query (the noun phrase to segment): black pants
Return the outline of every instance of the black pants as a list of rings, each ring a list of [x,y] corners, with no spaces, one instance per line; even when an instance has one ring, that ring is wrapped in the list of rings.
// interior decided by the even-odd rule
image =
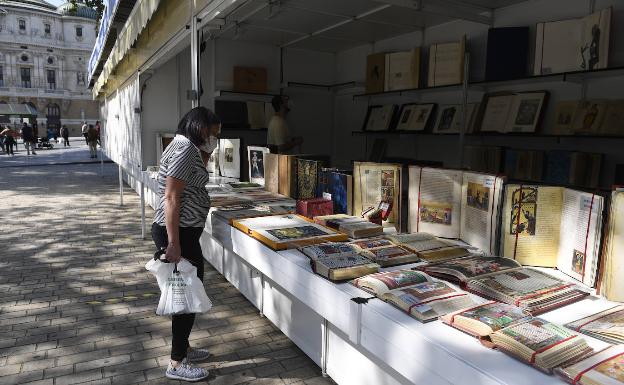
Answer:
[[[69,141],[68,137],[63,137],[63,141],[64,147],[67,146],[69,146]]]
[[[175,361],[181,361],[186,357],[189,344],[188,339],[195,320],[195,314],[172,315],[172,338],[171,359]],[[179,232],[181,251],[181,255],[197,268],[197,274],[199,279],[203,281],[204,270],[203,257],[199,241],[204,228],[188,228],[180,227]],[[152,236],[157,248],[166,248],[168,244],[168,237],[166,227],[153,223],[152,228]]]

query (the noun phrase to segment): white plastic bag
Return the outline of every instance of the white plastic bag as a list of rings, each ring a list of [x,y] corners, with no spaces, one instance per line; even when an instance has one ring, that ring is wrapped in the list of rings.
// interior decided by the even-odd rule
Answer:
[[[191,313],[205,313],[211,309],[212,304],[206,293],[201,281],[197,276],[197,269],[189,262],[184,258],[177,264],[164,262],[159,259],[153,259],[146,263],[146,269],[156,276],[157,281],[161,291],[161,295],[157,309],[155,314],[162,315],[184,314]]]

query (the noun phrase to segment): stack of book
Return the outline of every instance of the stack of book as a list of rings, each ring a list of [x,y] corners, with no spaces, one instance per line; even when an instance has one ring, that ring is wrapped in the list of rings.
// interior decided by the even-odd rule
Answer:
[[[378,272],[379,265],[360,255],[360,249],[356,246],[345,243],[329,242],[320,244],[302,247],[298,249],[309,258],[313,271],[318,274],[333,281],[347,280]]]
[[[383,234],[383,228],[382,226],[368,221],[360,217],[351,216],[343,214],[333,214],[335,215],[317,216],[314,218],[315,222],[334,229],[352,238],[374,237]]]
[[[387,236],[388,239],[416,253],[419,258],[428,262],[432,262],[451,259],[466,256],[470,254],[466,248],[454,245],[450,242],[440,239],[428,233],[416,233],[412,234],[400,234]]]

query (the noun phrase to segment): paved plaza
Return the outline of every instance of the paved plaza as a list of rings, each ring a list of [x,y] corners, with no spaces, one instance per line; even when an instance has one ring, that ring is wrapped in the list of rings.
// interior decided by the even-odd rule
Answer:
[[[170,351],[170,319],[154,314],[159,296],[156,280],[143,268],[155,249],[151,240],[140,239],[140,213],[138,196],[126,186],[123,207],[119,207],[117,165],[107,163],[49,165],[62,158],[77,161],[90,161],[87,147],[83,145],[68,150],[56,149],[41,155],[36,162],[21,151],[8,165],[6,156],[0,154],[0,194],[3,204],[0,217],[0,384],[64,385],[69,384],[160,384],[179,383],[163,378]],[[257,309],[218,273],[206,263],[205,287],[215,306],[209,313],[199,316],[191,337],[193,346],[209,348],[214,355],[208,361],[199,365],[211,369],[211,377],[203,382],[217,385],[240,384],[331,384],[331,380],[321,377],[319,368],[269,321],[259,316]]]

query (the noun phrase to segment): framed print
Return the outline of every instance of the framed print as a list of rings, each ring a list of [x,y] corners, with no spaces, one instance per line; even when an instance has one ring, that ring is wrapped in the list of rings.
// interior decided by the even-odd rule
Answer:
[[[512,105],[514,97],[514,94],[510,92],[499,92],[501,93],[486,94],[482,104],[483,112],[479,131],[484,132],[505,132],[505,129]]]
[[[572,128],[573,128],[574,117],[577,110],[579,106],[580,101],[561,101],[556,104],[555,109],[555,118],[552,133],[556,135],[571,135],[574,133]]]
[[[397,109],[397,105],[376,105],[374,106],[370,106],[367,113],[363,129],[365,131],[388,131],[390,127]]]
[[[534,92],[524,92],[516,94],[510,108],[509,119],[505,131],[508,132],[534,132],[536,131],[541,120],[543,108],[547,100],[548,95],[548,91],[538,91]]]
[[[404,104],[401,108],[401,110],[396,128],[397,131],[423,131],[426,129],[434,108],[436,104]]]
[[[460,133],[463,125],[463,115],[462,106],[458,104],[454,104],[450,105],[444,105],[437,108],[437,117],[433,132],[442,134],[453,133]],[[466,116],[465,114],[466,124],[465,133],[471,132],[471,122],[473,122],[477,107],[477,103],[470,103],[466,105]]]
[[[221,176],[241,179],[240,178],[241,174],[241,139],[219,139],[219,167]]]
[[[588,100],[580,103],[578,108],[574,116],[573,130],[575,134],[590,134],[594,135],[598,134],[606,113],[608,103],[604,100]]]
[[[265,159],[265,154],[270,152],[267,147],[249,146],[247,148],[248,159],[249,181],[253,183],[257,183],[263,186],[265,185],[265,170],[264,163],[265,165],[264,157]]]

